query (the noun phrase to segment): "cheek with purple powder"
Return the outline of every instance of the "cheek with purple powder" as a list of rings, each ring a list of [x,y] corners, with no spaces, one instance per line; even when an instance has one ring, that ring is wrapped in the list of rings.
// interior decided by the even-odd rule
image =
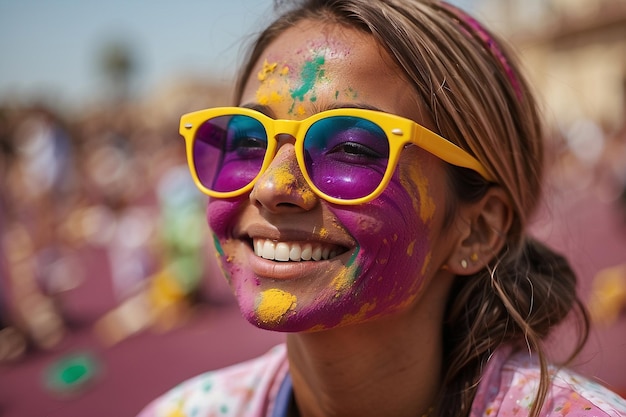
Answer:
[[[336,210],[336,217],[358,242],[360,250],[355,260],[359,273],[351,284],[349,291],[354,305],[345,305],[344,323],[359,321],[372,317],[383,315],[405,308],[415,300],[423,284],[431,256],[431,229],[430,218],[434,203],[428,192],[428,182],[421,177],[419,185],[412,180],[408,181],[401,180],[399,176],[395,176],[389,186],[381,196],[371,203],[362,206],[357,210]]]
[[[213,233],[213,241],[218,262],[223,274],[230,284],[233,274],[232,268],[235,261],[235,254],[231,248],[232,244],[231,239],[227,232],[233,228],[243,200],[211,200],[208,205],[207,212],[207,221]]]

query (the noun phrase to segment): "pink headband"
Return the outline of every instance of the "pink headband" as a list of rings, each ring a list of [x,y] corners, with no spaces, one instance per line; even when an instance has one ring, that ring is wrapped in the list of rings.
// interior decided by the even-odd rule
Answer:
[[[478,21],[460,9],[448,3],[441,2],[444,8],[453,13],[470,37],[472,33],[480,39],[485,46],[498,60],[502,66],[517,96],[518,100],[522,100],[522,92],[518,78],[508,62],[502,51],[493,37]]]

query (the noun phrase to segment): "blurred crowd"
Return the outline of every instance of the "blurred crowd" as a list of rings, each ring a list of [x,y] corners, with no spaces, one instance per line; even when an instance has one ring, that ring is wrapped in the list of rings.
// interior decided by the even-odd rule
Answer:
[[[115,307],[93,325],[105,342],[112,343],[152,325],[173,326],[180,318],[189,304],[200,301],[200,284],[205,273],[206,263],[202,251],[206,249],[205,200],[192,183],[185,160],[184,143],[177,132],[180,113],[210,104],[188,102],[176,105],[147,106],[129,102],[117,102],[86,109],[67,118],[58,108],[42,103],[30,104],[4,103],[0,109],[0,363],[18,359],[33,349],[52,349],[60,343],[72,326],[63,308],[63,294],[84,284],[87,280],[108,277]],[[104,265],[88,265],[91,258],[84,256],[90,248],[104,254]],[[222,100],[223,92],[207,95],[213,100]]]
[[[548,184],[558,190],[569,191],[579,191],[583,194],[589,193],[606,202],[614,202],[624,215],[624,225],[626,225],[626,114],[620,126],[614,127],[609,127],[590,119],[582,118],[553,133],[548,148],[548,165],[547,176]]]
[[[617,263],[609,265],[596,265],[597,260],[586,258],[588,263],[597,268],[591,276],[578,276],[588,291],[584,296],[593,325],[608,328],[615,325],[626,318],[626,227],[626,118],[623,117],[621,125],[611,128],[589,119],[581,119],[553,135],[549,148],[546,195],[548,199],[564,202],[570,207],[570,211],[583,211],[590,201],[596,201],[597,205],[610,208],[598,214],[616,218],[610,241],[623,243],[616,248],[605,242],[592,242],[603,246],[597,249],[601,252],[618,253]],[[584,219],[585,225],[579,227],[584,230],[592,231],[598,219],[592,217]],[[573,258],[570,254],[570,261],[581,261]]]
[[[203,302],[202,283],[207,273],[206,245],[210,244],[204,218],[205,199],[192,184],[185,161],[184,144],[177,131],[180,113],[227,102],[228,91],[208,88],[204,91],[183,91],[176,97],[205,97],[199,101],[161,99],[156,107],[120,101],[85,110],[67,118],[51,105],[3,103],[0,110],[0,362],[16,360],[32,349],[50,349],[58,345],[71,325],[63,309],[62,294],[80,286],[87,280],[103,276],[102,271],[95,271],[83,254],[88,248],[96,248],[106,254],[106,273],[116,305],[93,326],[106,342],[114,343],[149,326],[171,327],[181,320],[193,303]],[[622,207],[626,229],[626,125],[608,132],[590,122],[582,123],[556,135],[552,145],[550,180],[555,189],[597,192],[598,198],[609,199]],[[612,294],[621,294],[615,300],[615,311],[622,312],[626,301],[626,275],[626,268],[611,285]]]

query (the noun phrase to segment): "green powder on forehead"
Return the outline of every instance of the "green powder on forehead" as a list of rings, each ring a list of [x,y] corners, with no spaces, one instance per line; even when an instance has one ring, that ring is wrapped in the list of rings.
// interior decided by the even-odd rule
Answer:
[[[295,100],[304,101],[304,96],[312,90],[317,80],[324,76],[324,69],[322,68],[325,62],[325,58],[323,56],[319,56],[304,64],[300,74],[301,78],[301,83],[299,87],[291,91],[291,97]]]

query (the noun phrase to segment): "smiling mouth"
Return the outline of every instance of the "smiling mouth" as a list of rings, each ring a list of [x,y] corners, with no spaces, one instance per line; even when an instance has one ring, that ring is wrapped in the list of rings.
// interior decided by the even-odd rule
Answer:
[[[262,238],[253,238],[253,244],[254,254],[265,259],[284,262],[291,261],[295,262],[306,261],[318,261],[331,259],[347,251],[347,249],[340,246],[330,244],[316,243],[280,242],[274,240]]]

